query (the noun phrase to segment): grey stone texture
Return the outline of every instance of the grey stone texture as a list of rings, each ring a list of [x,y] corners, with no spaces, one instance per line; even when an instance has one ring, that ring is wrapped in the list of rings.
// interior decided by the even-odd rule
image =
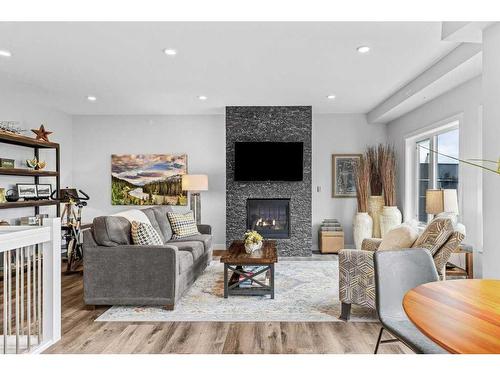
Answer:
[[[312,256],[312,234],[311,221],[312,216],[311,161],[312,147],[311,143],[312,131],[312,106],[251,106],[247,107],[233,106],[226,108],[226,245],[237,239],[242,239],[246,229],[246,204],[247,198],[290,198],[290,227],[291,233],[289,239],[276,239],[279,256]],[[246,141],[304,142],[304,158],[303,181],[297,182],[240,182],[234,181],[234,143]]]

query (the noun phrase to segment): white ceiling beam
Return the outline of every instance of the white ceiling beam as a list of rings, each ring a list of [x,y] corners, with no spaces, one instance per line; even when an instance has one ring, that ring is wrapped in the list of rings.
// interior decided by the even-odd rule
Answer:
[[[441,39],[444,41],[457,42],[461,42],[482,43],[482,31],[494,22],[465,22],[449,21],[447,22],[442,22],[442,26]]]
[[[448,54],[393,94],[367,113],[367,118],[370,123],[382,123],[387,122],[386,115],[403,105],[413,97],[421,92],[428,87],[435,84],[446,75],[467,62],[482,52],[482,45],[474,43],[462,43]]]

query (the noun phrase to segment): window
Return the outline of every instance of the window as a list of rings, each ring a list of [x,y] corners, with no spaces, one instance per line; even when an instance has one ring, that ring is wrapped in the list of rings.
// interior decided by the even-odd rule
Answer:
[[[407,139],[407,154],[412,162],[413,176],[414,176],[412,186],[406,187],[411,192],[405,196],[413,201],[406,204],[413,212],[412,216],[419,221],[424,223],[428,221],[428,216],[425,209],[426,203],[426,189],[458,189],[459,185],[459,165],[457,160],[452,158],[459,158],[459,135],[458,120],[437,129],[420,134],[411,138]]]

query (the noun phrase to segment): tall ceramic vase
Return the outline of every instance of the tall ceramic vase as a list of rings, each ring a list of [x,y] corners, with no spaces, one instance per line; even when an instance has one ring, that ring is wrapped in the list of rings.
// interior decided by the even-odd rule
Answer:
[[[353,223],[353,233],[355,245],[356,249],[361,249],[362,242],[366,238],[371,238],[373,230],[373,221],[369,214],[365,212],[356,214]]]
[[[402,215],[400,211],[397,206],[384,206],[381,213],[380,218],[380,225],[381,237],[383,238],[385,234],[393,228],[401,224],[402,222]]]
[[[373,221],[373,238],[381,238],[380,223],[380,217],[384,204],[384,200],[383,196],[370,196],[368,202],[368,213],[371,217]]]

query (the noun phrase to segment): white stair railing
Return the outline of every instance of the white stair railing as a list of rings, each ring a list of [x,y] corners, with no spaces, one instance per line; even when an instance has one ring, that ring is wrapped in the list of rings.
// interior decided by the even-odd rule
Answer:
[[[40,227],[24,226],[0,226],[0,252],[2,263],[2,289],[0,303],[0,316],[2,320],[0,326],[2,337],[0,344],[0,353],[8,354],[13,353],[39,353],[59,340],[61,335],[61,262],[60,251],[61,247],[60,226],[60,218],[44,219],[44,226]]]

